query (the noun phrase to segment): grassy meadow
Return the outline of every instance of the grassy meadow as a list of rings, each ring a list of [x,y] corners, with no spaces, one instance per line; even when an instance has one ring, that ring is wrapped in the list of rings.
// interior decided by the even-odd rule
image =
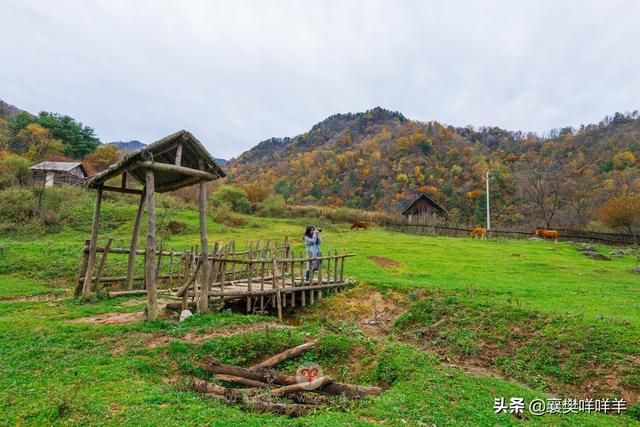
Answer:
[[[109,324],[82,320],[110,313],[140,313],[144,307],[144,298],[102,299],[83,304],[70,296],[84,240],[88,237],[93,204],[86,198],[74,205],[63,224],[46,232],[35,223],[4,230],[0,239],[0,425],[523,425],[639,425],[640,413],[640,276],[631,272],[638,261],[632,254],[601,262],[583,256],[577,244],[519,240],[480,241],[468,239],[409,235],[374,227],[368,231],[349,231],[349,225],[316,218],[275,219],[246,216],[244,226],[228,227],[209,219],[209,241],[234,239],[238,242],[289,237],[299,250],[304,226],[310,222],[323,228],[323,250],[339,249],[358,255],[347,261],[346,273],[356,286],[288,317],[283,326],[268,316],[247,316],[226,311],[193,318],[181,324],[168,318],[149,324],[139,321]],[[285,363],[282,369],[294,371],[301,359],[318,362],[337,380],[384,386],[383,396],[358,403],[338,402],[332,407],[298,419],[248,412],[203,398],[183,387],[185,375],[207,376],[193,364],[205,354],[246,366],[317,335],[320,345],[297,359]],[[626,398],[635,403],[624,415],[574,414],[541,416],[494,414],[493,403],[495,397],[546,398],[550,396]],[[101,239],[114,238],[113,246],[126,247],[136,207],[132,198],[118,196],[104,203]],[[161,233],[163,248],[180,250],[199,244],[197,211],[159,203],[158,214],[162,221],[179,220],[187,224],[186,232],[176,235]],[[122,272],[127,257],[111,257],[107,272]],[[605,255],[611,248],[595,245]]]

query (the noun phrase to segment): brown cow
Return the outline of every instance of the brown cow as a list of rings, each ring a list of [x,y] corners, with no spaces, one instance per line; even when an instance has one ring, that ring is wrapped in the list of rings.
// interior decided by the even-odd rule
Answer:
[[[365,221],[355,221],[352,225],[351,227],[352,231],[355,227],[355,229],[359,229],[361,228],[365,230],[368,230],[369,226],[369,223]]]
[[[487,232],[486,228],[480,227],[475,227],[471,232],[471,237],[473,238],[486,239],[487,237]]]
[[[536,235],[543,238],[546,241],[547,238],[553,239],[556,244],[558,241],[559,234],[557,230],[553,230],[537,228],[535,232]]]

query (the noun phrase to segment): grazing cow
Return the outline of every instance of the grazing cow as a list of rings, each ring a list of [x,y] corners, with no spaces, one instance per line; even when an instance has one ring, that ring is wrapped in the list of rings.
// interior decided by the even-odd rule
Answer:
[[[356,221],[352,224],[351,228],[352,230],[355,229],[359,229],[361,228],[365,230],[368,230],[369,226],[369,223],[365,221]]]
[[[486,239],[487,237],[487,232],[486,228],[480,227],[475,227],[471,232],[471,237],[473,238]]]
[[[557,230],[553,230],[537,228],[535,232],[536,235],[543,238],[546,242],[546,238],[553,239],[556,244],[558,241],[559,234]]]

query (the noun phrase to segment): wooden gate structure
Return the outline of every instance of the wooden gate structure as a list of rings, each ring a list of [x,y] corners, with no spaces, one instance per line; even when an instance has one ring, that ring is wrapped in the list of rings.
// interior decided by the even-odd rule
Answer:
[[[202,256],[207,257],[208,241],[206,221],[207,217],[206,210],[207,203],[206,182],[226,176],[201,143],[189,131],[181,130],[127,155],[122,160],[87,180],[87,187],[98,190],[94,207],[92,228],[87,257],[82,266],[81,275],[84,275],[81,292],[82,297],[85,301],[91,297],[96,257],[101,204],[103,192],[108,191],[140,195],[140,200],[131,237],[126,282],[127,288],[131,290],[140,225],[146,202],[148,225],[145,258],[145,282],[147,294],[147,320],[153,321],[157,318],[156,255],[156,226],[155,193],[173,191],[190,185],[199,184],[199,209]],[[208,294],[208,263],[203,263],[200,270],[203,286],[201,290],[204,296]],[[208,298],[200,298],[202,304],[198,308],[200,312],[208,311]],[[142,189],[130,188],[128,181],[132,178],[143,185]],[[121,177],[120,185],[107,185],[108,181]]]

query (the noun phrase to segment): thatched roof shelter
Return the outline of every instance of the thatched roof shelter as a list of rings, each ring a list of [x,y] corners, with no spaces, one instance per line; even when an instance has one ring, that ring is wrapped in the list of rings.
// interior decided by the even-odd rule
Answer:
[[[98,190],[94,209],[89,254],[81,269],[82,283],[82,296],[86,301],[96,289],[97,285],[94,281],[93,271],[96,263],[97,242],[100,218],[100,210],[103,191],[111,191],[140,195],[140,200],[132,232],[126,280],[127,289],[131,289],[133,278],[139,231],[145,204],[147,205],[147,241],[145,255],[145,287],[147,294],[147,320],[154,321],[157,316],[157,292],[156,285],[157,275],[155,262],[156,246],[156,235],[155,192],[167,192],[199,183],[199,209],[202,258],[208,260],[207,211],[206,182],[224,177],[225,173],[216,163],[213,157],[191,133],[185,130],[181,130],[127,155],[122,160],[87,180],[87,186]],[[201,286],[198,307],[199,312],[206,312],[209,307],[209,298],[208,263],[204,262],[200,268]],[[143,189],[128,187],[128,176],[144,185]],[[120,185],[105,185],[109,181],[119,176],[123,177]],[[103,252],[102,265],[105,255]]]
[[[127,155],[119,162],[88,179],[87,184],[88,188],[97,188],[103,185],[109,180],[126,173],[140,183],[144,184],[146,169],[151,167],[155,172],[155,192],[164,192],[171,191],[197,183],[203,178],[208,181],[220,178],[226,175],[198,139],[186,130],[181,130]],[[112,189],[107,186],[106,190]]]

